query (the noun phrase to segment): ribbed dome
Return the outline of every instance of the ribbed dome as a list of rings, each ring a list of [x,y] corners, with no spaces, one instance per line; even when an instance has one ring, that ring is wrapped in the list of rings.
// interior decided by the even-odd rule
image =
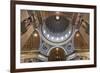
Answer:
[[[45,38],[44,39],[46,38],[47,40],[48,42],[48,40],[54,42],[54,43],[58,42],[58,43],[62,42],[66,40],[71,36],[73,28],[71,23],[70,25],[70,20],[67,19],[67,17],[61,15],[57,16],[59,15],[53,15],[48,17],[45,19],[44,25],[43,23],[42,28],[42,33]]]
[[[46,20],[45,22],[46,26],[51,32],[55,33],[59,33],[64,32],[67,28],[69,24],[69,20],[65,17],[64,16],[60,16],[52,15],[54,16],[49,16]]]

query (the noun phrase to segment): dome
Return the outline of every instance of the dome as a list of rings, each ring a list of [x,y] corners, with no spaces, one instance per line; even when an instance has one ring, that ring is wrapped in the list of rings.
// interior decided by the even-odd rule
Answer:
[[[45,24],[49,31],[53,33],[59,33],[64,32],[67,28],[69,24],[69,21],[66,17],[62,16],[52,15],[54,16],[50,16],[45,20]]]
[[[70,20],[67,19],[67,17],[61,15],[57,16],[59,15],[54,15],[47,17],[45,20],[44,24],[42,26],[42,34],[44,38],[45,40],[45,38],[50,41],[54,43],[60,43],[66,40],[71,36],[73,27],[72,28],[72,24],[70,24]]]

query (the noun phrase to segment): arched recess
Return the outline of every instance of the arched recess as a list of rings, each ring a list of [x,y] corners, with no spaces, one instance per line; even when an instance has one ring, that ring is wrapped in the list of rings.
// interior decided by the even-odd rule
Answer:
[[[65,52],[62,48],[58,47],[54,47],[50,52],[48,57],[48,61],[62,61],[66,60],[66,56]]]
[[[40,46],[40,36],[37,30],[34,30],[32,34],[31,35],[28,40],[23,47],[22,50],[29,51],[34,50],[38,50]]]

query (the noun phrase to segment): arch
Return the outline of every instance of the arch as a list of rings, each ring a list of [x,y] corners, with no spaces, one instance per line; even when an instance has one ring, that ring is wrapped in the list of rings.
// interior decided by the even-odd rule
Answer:
[[[41,43],[40,39],[40,35],[37,29],[35,29],[32,34],[33,38],[32,41],[33,39],[33,48],[35,49],[39,49],[40,45],[40,41]]]
[[[48,61],[62,61],[66,60],[66,54],[63,48],[59,47],[55,47],[51,49],[48,56]]]

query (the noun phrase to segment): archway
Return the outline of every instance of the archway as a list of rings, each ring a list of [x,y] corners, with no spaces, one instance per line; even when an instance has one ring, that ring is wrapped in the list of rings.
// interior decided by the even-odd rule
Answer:
[[[56,47],[54,48],[50,51],[48,58],[48,61],[62,61],[66,60],[66,57],[65,52],[62,48]]]

